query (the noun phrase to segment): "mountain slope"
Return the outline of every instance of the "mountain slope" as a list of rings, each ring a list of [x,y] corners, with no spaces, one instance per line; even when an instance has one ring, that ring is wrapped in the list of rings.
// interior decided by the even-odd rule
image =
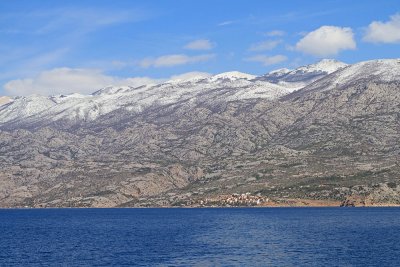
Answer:
[[[213,77],[135,88],[106,88],[89,96],[73,96],[44,98],[51,101],[51,107],[10,128],[8,123],[3,124],[0,134],[0,206],[122,206],[197,205],[213,199],[215,205],[225,205],[222,197],[236,193],[246,193],[268,199],[274,204],[289,203],[295,199],[307,199],[364,203],[371,205],[400,204],[400,116],[400,66],[397,59],[362,62],[339,69],[294,92],[290,89],[281,94],[281,86],[236,73],[227,75],[210,81]],[[101,110],[116,102],[121,102],[120,106],[85,120],[73,120],[60,116],[59,124],[43,122],[58,114],[72,114],[80,108],[87,108],[89,103]]]
[[[286,136],[280,136],[281,139],[285,138],[286,144],[298,142],[300,146],[307,146],[321,142],[324,144],[324,149],[330,149],[329,143],[335,144],[345,152],[359,154],[368,151],[380,151],[387,155],[399,153],[398,143],[400,104],[400,60],[380,60],[359,63],[349,66],[330,75],[293,94],[284,97],[282,103],[289,106],[303,114],[295,122],[285,129]],[[301,140],[296,141],[299,137]]]

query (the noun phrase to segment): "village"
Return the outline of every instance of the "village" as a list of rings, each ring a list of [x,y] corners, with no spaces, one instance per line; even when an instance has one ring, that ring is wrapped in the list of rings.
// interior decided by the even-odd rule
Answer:
[[[229,195],[221,195],[216,197],[210,198],[206,198],[202,200],[195,201],[190,205],[201,207],[224,207],[247,206],[260,206],[264,205],[270,201],[270,199],[266,197],[259,194],[255,195],[250,195],[252,194],[248,192],[241,194],[236,193]]]

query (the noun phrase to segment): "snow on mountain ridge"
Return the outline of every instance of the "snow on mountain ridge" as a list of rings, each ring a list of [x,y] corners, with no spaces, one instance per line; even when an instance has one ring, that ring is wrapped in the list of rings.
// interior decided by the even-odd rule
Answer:
[[[49,98],[55,102],[58,103],[64,102],[74,98],[87,98],[91,96],[92,95],[85,95],[77,93],[72,93],[74,94],[62,95],[58,95],[50,96]]]
[[[284,68],[273,70],[266,74],[267,76],[270,75],[275,76],[294,75],[300,73],[313,73],[315,72],[320,73],[324,73],[329,74],[334,72],[347,66],[348,66],[348,64],[332,59],[322,59],[316,63],[298,67],[298,68],[292,70],[290,69]]]
[[[286,74],[292,71],[291,69],[285,68],[280,68],[282,69],[277,69],[270,72],[269,73],[269,74],[282,75]]]
[[[293,70],[290,70],[285,68],[272,71],[264,75],[256,78],[258,80],[267,81],[288,88],[292,88],[293,90],[297,90],[302,88],[322,78],[327,75],[332,73],[347,66],[345,63],[330,59],[324,59],[316,63],[299,67]]]
[[[379,80],[388,82],[391,81],[396,81],[400,80],[400,58],[396,59],[385,59],[365,61],[351,65],[341,71],[339,76],[338,83],[348,82],[354,79],[354,76],[357,72],[357,78],[368,78],[375,77],[379,78]]]
[[[211,74],[203,72],[189,72],[180,75],[172,76],[170,80],[169,80],[164,83],[177,83],[192,82],[196,82],[203,79],[208,78],[212,75]]]
[[[110,85],[94,92],[91,94],[92,96],[99,95],[109,95],[123,92],[127,91],[132,90],[135,88],[146,86],[147,85],[138,86],[140,87],[122,86],[116,86]]]
[[[49,122],[59,120],[84,121],[93,120],[100,116],[120,109],[124,109],[131,112],[141,112],[150,106],[160,106],[186,102],[193,106],[201,102],[228,101],[262,98],[267,99],[275,99],[307,86],[316,79],[324,80],[327,74],[318,72],[323,69],[327,72],[338,68],[342,69],[327,76],[328,80],[327,87],[332,86],[336,83],[345,83],[353,80],[358,77],[364,78],[377,77],[383,81],[400,80],[400,59],[363,62],[348,66],[342,62],[327,60],[296,69],[298,73],[287,80],[282,80],[276,75],[277,82],[271,82],[261,77],[239,72],[227,72],[208,77],[189,77],[190,79],[175,80],[175,82],[166,82],[154,85],[145,85],[137,87],[123,86],[109,86],[97,91],[90,95],[72,94],[46,97],[41,96],[18,97],[11,103],[0,106],[0,125],[13,121],[21,121]],[[277,74],[281,73],[285,76],[293,72],[282,68]],[[317,82],[305,89],[312,88]],[[304,73],[298,69],[305,69]],[[317,74],[313,74],[317,69]],[[343,68],[344,64],[348,67]]]
[[[219,79],[223,79],[234,80],[242,79],[251,80],[257,77],[257,76],[237,71],[229,71],[231,72],[226,72],[215,75],[210,78],[209,77],[210,81],[215,81]]]
[[[348,84],[355,83],[365,80],[371,81],[386,82],[400,81],[400,58],[398,59],[385,59],[365,61],[350,65],[344,68],[339,70],[313,84],[309,87],[306,87],[307,91],[317,89],[321,91],[327,91],[339,86],[345,88]]]
[[[25,104],[35,99],[33,96],[18,98],[15,103],[6,109],[0,109],[0,123],[4,123],[16,119],[27,119],[31,121],[39,121],[43,120],[47,122],[66,119],[71,121],[82,120],[86,121],[96,119],[97,117],[122,108],[132,112],[140,112],[153,105],[162,106],[181,102],[191,100],[191,103],[195,103],[197,99],[203,101],[231,101],[244,99],[261,98],[265,98],[274,99],[290,92],[285,88],[268,82],[254,81],[247,80],[256,76],[234,72],[202,79],[171,83],[167,82],[155,85],[149,85],[137,87],[121,86],[110,86],[97,91],[90,95],[84,95],[76,94],[45,97],[40,97],[37,102],[48,101],[44,104],[38,105],[45,107],[41,109]],[[209,91],[213,94],[204,94]],[[10,116],[11,112],[16,116]],[[228,79],[219,77],[229,77]]]
[[[24,118],[29,117],[36,114],[48,109],[49,109],[57,104],[48,97],[37,95],[33,95],[26,97],[17,97],[8,105],[0,106],[0,122],[12,121],[12,120]]]
[[[304,66],[298,68],[294,71],[313,72],[325,72],[329,74],[347,66],[348,66],[348,64],[332,59],[323,59],[318,62],[317,63]]]

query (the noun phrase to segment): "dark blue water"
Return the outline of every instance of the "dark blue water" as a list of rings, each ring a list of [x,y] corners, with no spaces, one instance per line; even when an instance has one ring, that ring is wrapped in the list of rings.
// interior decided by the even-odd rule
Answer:
[[[190,266],[400,266],[400,208],[256,208],[254,209],[50,209],[28,210],[0,210],[0,266],[6,266]]]

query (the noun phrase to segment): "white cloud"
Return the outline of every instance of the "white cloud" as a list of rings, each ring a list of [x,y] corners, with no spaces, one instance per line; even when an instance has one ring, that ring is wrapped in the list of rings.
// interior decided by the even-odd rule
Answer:
[[[219,22],[218,26],[226,26],[234,23],[234,21],[224,21],[220,23]]]
[[[270,37],[280,37],[285,35],[286,33],[284,31],[278,30],[272,30],[274,31],[267,32],[266,35]]]
[[[386,22],[374,21],[369,25],[363,38],[364,41],[376,43],[400,43],[400,13],[390,16],[390,20]]]
[[[269,40],[267,41],[261,42],[254,44],[250,46],[249,51],[260,51],[271,50],[275,48],[278,44],[282,42],[282,40]]]
[[[200,39],[198,40],[197,40],[190,42],[184,46],[185,49],[194,50],[209,50],[213,48],[214,46],[214,44],[209,41],[211,40],[204,39]]]
[[[191,63],[204,62],[209,60],[215,57],[215,55],[213,54],[206,54],[194,56],[190,56],[183,54],[174,54],[172,55],[167,55],[156,58],[146,58],[140,61],[139,65],[144,68],[153,67],[171,67],[179,65],[183,65]]]
[[[31,78],[11,80],[4,85],[4,88],[9,95],[24,95],[39,94],[44,95],[65,94],[77,92],[85,94],[94,92],[94,91],[109,85],[123,85],[138,86],[146,84],[157,83],[158,81],[147,77],[123,78],[116,77],[105,75],[101,71],[92,69],[57,68],[50,70],[41,72],[36,77]]]
[[[309,33],[298,42],[295,47],[296,50],[319,57],[323,57],[336,55],[342,50],[356,49],[356,44],[353,35],[352,29],[347,27],[343,28],[334,26],[322,26],[316,30]]]
[[[277,64],[279,63],[287,60],[287,57],[283,55],[268,56],[266,55],[256,55],[251,57],[245,58],[245,61],[259,62],[263,64],[265,66]]]

